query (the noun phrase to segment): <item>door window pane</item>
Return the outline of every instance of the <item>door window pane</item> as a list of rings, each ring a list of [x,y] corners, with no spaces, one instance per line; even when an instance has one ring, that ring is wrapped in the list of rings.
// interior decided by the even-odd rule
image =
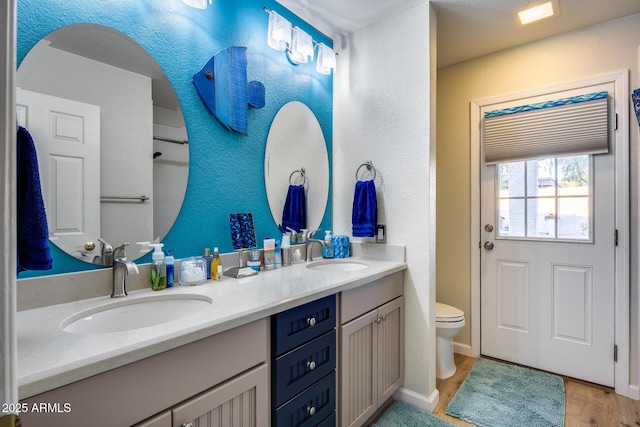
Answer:
[[[498,214],[497,222],[498,226],[497,237],[508,238],[573,240],[592,241],[590,230],[592,222],[591,214],[592,194],[591,185],[592,163],[591,156],[583,155],[498,164],[496,170],[496,187]]]

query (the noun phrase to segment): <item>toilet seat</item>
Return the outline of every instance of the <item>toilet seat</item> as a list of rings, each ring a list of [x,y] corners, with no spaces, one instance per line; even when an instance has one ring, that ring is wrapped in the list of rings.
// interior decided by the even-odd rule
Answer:
[[[464,322],[464,312],[458,308],[442,303],[436,302],[436,307],[435,311],[436,317],[436,323],[449,323]]]

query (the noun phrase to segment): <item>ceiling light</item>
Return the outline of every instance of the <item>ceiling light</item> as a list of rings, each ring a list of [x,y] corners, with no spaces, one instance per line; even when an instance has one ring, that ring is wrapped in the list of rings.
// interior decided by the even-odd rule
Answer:
[[[547,2],[539,4],[517,12],[518,17],[522,25],[525,25],[534,22],[557,15],[558,11],[557,3],[553,1],[547,1]]]

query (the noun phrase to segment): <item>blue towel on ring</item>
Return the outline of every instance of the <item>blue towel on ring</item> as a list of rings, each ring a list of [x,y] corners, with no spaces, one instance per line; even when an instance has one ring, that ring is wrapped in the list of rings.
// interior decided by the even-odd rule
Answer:
[[[305,189],[303,185],[289,185],[283,211],[281,228],[283,232],[288,231],[287,227],[299,232],[306,227],[307,221]]]
[[[357,181],[355,188],[352,215],[352,233],[354,237],[374,237],[377,232],[377,202],[375,186],[373,179],[366,181]]]
[[[40,179],[35,145],[29,132],[23,127],[19,127],[17,134],[17,272],[28,270],[48,270],[52,268],[52,259],[50,249],[48,228],[44,202],[42,197]]]

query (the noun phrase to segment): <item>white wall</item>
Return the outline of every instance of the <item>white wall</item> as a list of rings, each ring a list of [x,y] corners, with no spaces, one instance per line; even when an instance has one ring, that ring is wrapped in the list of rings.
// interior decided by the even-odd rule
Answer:
[[[435,384],[435,326],[434,322],[435,272],[435,174],[434,129],[431,125],[435,111],[435,93],[431,79],[435,79],[435,52],[431,45],[435,38],[434,13],[426,2],[396,16],[335,41],[333,46],[339,55],[334,81],[333,187],[333,225],[335,234],[351,234],[351,215],[356,171],[363,162],[371,160],[377,171],[376,183],[380,223],[387,226],[387,243],[405,245],[408,268],[405,273],[405,388],[414,393],[420,404],[429,410],[437,399]]]
[[[42,40],[30,51],[21,64],[16,77],[16,86],[29,90],[100,106],[101,140],[101,196],[138,196],[143,194],[153,198],[153,161],[152,156],[153,110],[150,78],[49,47],[47,40]],[[125,241],[135,242],[153,240],[153,204],[149,202],[143,203],[101,203],[101,235],[115,246]],[[112,89],[104,91],[105,84]],[[123,223],[124,216],[128,220]]]
[[[562,35],[447,67],[438,70],[437,113],[438,142],[437,243],[437,297],[439,301],[457,306],[467,313],[467,326],[455,340],[470,345],[471,311],[471,253],[471,231],[469,226],[471,202],[470,191],[474,178],[470,176],[469,103],[473,100],[541,87],[626,69],[631,71],[630,88],[638,87],[638,47],[640,43],[640,14],[628,17]],[[638,267],[638,124],[632,112],[630,117],[631,129],[630,147],[631,233],[630,239],[631,255],[631,280],[630,289],[631,301],[630,380],[632,384],[638,384]]]

